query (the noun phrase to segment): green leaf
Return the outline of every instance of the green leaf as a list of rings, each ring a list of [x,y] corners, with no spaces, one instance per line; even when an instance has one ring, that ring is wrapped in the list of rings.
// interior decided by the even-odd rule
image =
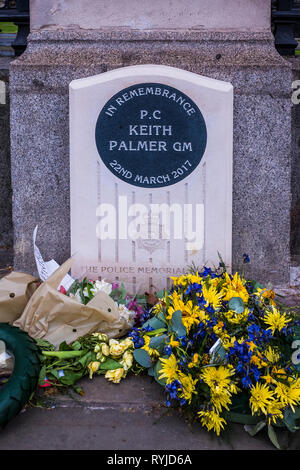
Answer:
[[[123,367],[119,362],[114,360],[115,359],[107,358],[105,362],[101,363],[99,370],[115,370]]]
[[[149,347],[153,349],[160,350],[161,350],[162,347],[164,347],[165,342],[168,337],[168,336],[164,334],[165,335],[158,336],[151,338],[150,342],[149,343]]]
[[[149,326],[155,330],[158,329],[163,328],[165,327],[165,323],[157,317],[155,317],[155,316],[151,318],[143,324],[143,328],[147,327]]]
[[[81,357],[80,358],[78,361],[82,366],[83,367],[85,368],[88,364],[94,360],[94,354],[90,351],[89,350],[86,354]]]
[[[49,342],[43,339],[38,338],[34,340],[40,348],[44,350],[55,350],[55,346],[53,345]]]
[[[173,313],[171,321],[171,326],[172,330],[176,333],[176,335],[180,337],[185,336],[187,335],[186,329],[182,322],[182,312],[179,310],[178,310]]]
[[[244,428],[249,434],[249,435],[253,437],[258,433],[266,426],[266,422],[265,421],[261,421],[255,425],[249,425],[245,424],[244,427]]]
[[[284,417],[284,423],[290,432],[294,432],[300,429],[300,427],[296,425],[295,420],[299,418],[300,416],[300,408],[296,409],[295,414],[290,407],[285,410]]]
[[[73,350],[80,350],[81,348],[81,343],[78,341],[74,341],[76,342],[73,342],[71,346]]]
[[[165,290],[163,290],[156,292],[156,294],[157,298],[162,299],[164,298],[165,294]]]
[[[152,366],[148,368],[148,375],[150,376],[154,376],[155,374],[154,366]]]
[[[145,336],[149,336],[150,337],[160,335],[160,334],[165,332],[167,331],[166,328],[161,328],[156,330],[150,331],[145,333]]]
[[[235,297],[231,298],[228,305],[230,310],[232,310],[239,314],[243,313],[245,309],[243,300],[239,297]]]
[[[59,351],[70,351],[71,349],[71,348],[64,340],[59,346]]]
[[[255,282],[253,288],[255,293],[258,289],[258,288],[263,289],[264,289],[264,286],[261,284],[257,282]]]
[[[235,412],[223,410],[225,411],[222,413],[222,417],[223,417],[228,421],[235,423],[251,425],[255,425],[262,419],[256,416],[253,416],[250,414],[237,413]]]
[[[151,357],[150,356],[146,350],[142,349],[136,349],[135,351],[134,349],[133,355],[136,361],[141,365],[146,368],[147,368],[151,367],[152,363]]]
[[[268,435],[271,441],[276,448],[280,450],[281,448],[278,442],[277,436],[272,425],[268,425]]]
[[[59,379],[58,370],[54,369],[50,369],[48,372],[48,376],[51,375],[56,379]]]
[[[44,385],[45,381],[46,371],[46,366],[43,366],[40,371],[38,383],[40,385]]]
[[[83,376],[83,371],[79,372],[75,372],[67,370],[66,371],[65,369],[64,374],[66,374],[59,379],[62,384],[67,385],[72,385],[77,381]]]

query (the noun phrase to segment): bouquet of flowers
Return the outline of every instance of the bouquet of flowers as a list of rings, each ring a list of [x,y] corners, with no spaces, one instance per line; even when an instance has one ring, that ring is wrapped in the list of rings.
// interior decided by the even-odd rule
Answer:
[[[227,273],[224,264],[220,262],[220,267],[215,271],[205,267],[203,271],[172,278],[174,286],[169,292],[160,293],[158,303],[153,307],[150,318],[139,328],[134,328],[130,335],[135,347],[136,373],[146,369],[166,391],[166,406],[174,406],[201,422],[202,426],[219,434],[228,420],[243,423],[250,434],[254,435],[267,425],[270,440],[279,448],[274,426],[285,426],[293,433],[297,428],[297,421],[300,417],[300,368],[299,351],[293,351],[300,337],[300,322],[293,310],[283,312],[275,302],[275,292],[253,281],[246,281],[243,275]],[[248,257],[244,254],[244,261],[248,263]]]
[[[119,383],[122,378],[125,378],[133,363],[133,356],[132,352],[134,345],[130,338],[126,338],[121,340],[109,339],[106,334],[96,332],[80,338],[69,345],[64,342],[60,344],[58,351],[56,351],[53,345],[47,341],[40,339],[36,339],[41,351],[40,357],[42,366],[39,379],[39,385],[41,388],[52,387],[65,389],[69,387],[73,388],[78,394],[83,394],[82,388],[77,385],[77,381],[87,374],[91,380],[94,374],[104,374],[106,379],[115,383]]]
[[[85,277],[82,281],[77,280],[76,279],[67,292],[61,285],[60,292],[71,297],[83,305],[87,305],[90,300],[99,292],[102,291],[111,296],[118,306],[121,319],[124,319],[132,328],[135,323],[139,323],[140,318],[144,312],[144,309],[146,305],[146,298],[142,295],[133,296],[128,294],[123,282],[119,288],[118,283],[110,283],[103,280],[89,280]]]

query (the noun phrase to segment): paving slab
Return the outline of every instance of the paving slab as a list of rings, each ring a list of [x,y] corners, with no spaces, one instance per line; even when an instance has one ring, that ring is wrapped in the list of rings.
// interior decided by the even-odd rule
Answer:
[[[0,450],[195,450],[275,450],[264,431],[254,438],[249,437],[241,425],[230,423],[220,437],[203,430],[199,424],[190,425],[179,413],[164,406],[164,394],[159,385],[146,376],[129,376],[119,384],[108,383],[103,377],[96,376],[92,381],[85,377],[81,382],[85,392],[85,397],[73,399],[67,394],[49,398],[49,409],[41,408],[28,408],[9,423],[5,429],[0,432]],[[281,443],[291,449],[300,449],[300,433],[289,435],[284,431],[278,434]]]

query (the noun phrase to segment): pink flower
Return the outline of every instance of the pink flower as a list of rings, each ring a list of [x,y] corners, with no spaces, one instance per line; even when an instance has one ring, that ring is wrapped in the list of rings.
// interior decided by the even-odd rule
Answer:
[[[63,294],[67,294],[67,293],[66,289],[62,286],[60,286],[59,291]]]

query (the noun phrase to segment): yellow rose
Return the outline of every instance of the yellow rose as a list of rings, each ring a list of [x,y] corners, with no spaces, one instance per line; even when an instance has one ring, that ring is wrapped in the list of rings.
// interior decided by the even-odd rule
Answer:
[[[123,354],[122,360],[120,362],[122,365],[125,371],[129,370],[131,367],[133,363],[133,354],[131,352],[127,351]]]
[[[132,340],[128,337],[125,340],[121,341],[122,346],[123,345],[126,345],[126,349],[133,348],[134,348],[134,344]]]
[[[88,367],[89,371],[89,378],[92,379],[94,373],[98,371],[99,368],[101,363],[96,361],[89,363],[87,367]]]
[[[102,354],[105,356],[109,356],[110,352],[110,349],[108,345],[103,343],[101,349]]]
[[[106,356],[103,355],[102,352],[98,352],[96,356],[97,361],[100,361],[102,363],[106,361]]]
[[[99,340],[100,341],[107,343],[108,342],[108,338],[107,335],[102,333],[96,332],[97,333],[93,333],[92,336],[97,337]]]
[[[116,358],[121,356],[124,352],[126,348],[126,345],[125,347],[122,345],[118,343],[116,344],[112,344],[110,347],[110,355]]]
[[[123,375],[124,371],[123,367],[115,370],[110,370],[106,372],[105,377],[105,378],[114,383],[119,383]]]

